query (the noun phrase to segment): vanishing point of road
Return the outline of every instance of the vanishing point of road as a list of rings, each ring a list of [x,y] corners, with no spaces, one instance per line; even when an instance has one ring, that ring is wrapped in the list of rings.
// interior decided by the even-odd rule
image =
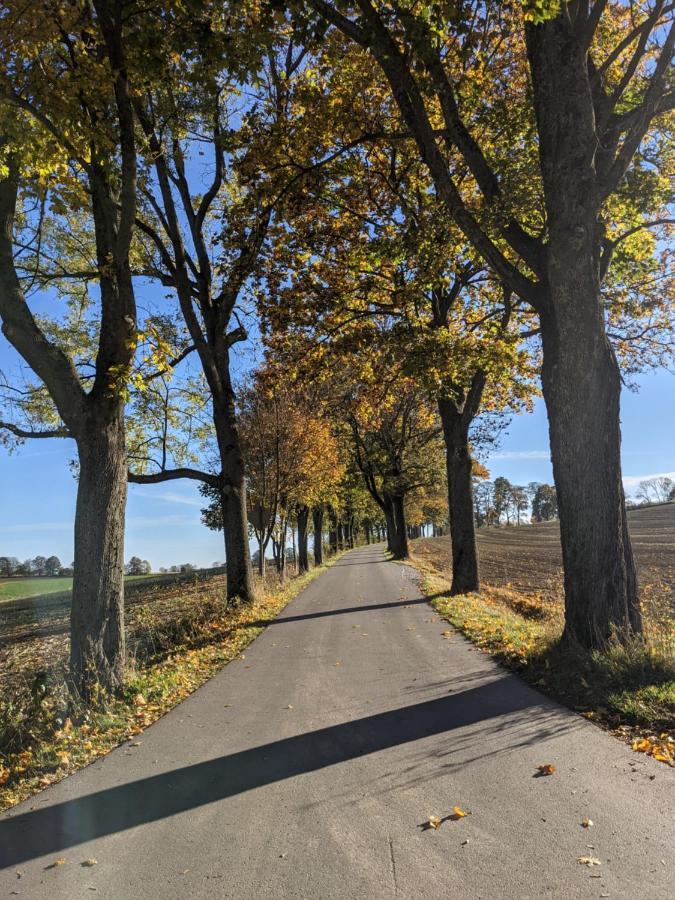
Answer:
[[[126,745],[0,817],[0,897],[132,900],[187,898],[427,898],[672,898],[675,894],[675,771],[640,755],[570,711],[565,710],[503,670],[446,625],[423,599],[411,568],[385,561],[381,546],[352,550],[305,589],[239,658],[144,733],[137,748]],[[436,830],[424,827],[430,816],[448,817],[456,805],[471,815],[445,820]],[[553,776],[535,777],[537,766],[550,763],[557,768]],[[579,862],[583,856],[601,862],[590,866]],[[67,862],[48,869],[57,857]]]

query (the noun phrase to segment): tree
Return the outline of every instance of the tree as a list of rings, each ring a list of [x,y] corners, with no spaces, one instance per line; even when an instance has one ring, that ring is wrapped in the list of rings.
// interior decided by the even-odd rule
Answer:
[[[400,381],[389,384],[383,390],[381,385],[347,411],[347,420],[351,433],[354,458],[369,493],[384,515],[386,521],[388,549],[396,559],[406,559],[409,554],[405,504],[407,495],[417,489],[430,487],[438,482],[439,474],[438,440],[440,436],[440,426],[424,395],[410,382]]]
[[[229,599],[252,600],[254,594],[249,551],[244,457],[236,410],[231,364],[235,346],[249,338],[238,308],[259,263],[274,210],[289,185],[270,178],[269,153],[273,149],[278,120],[285,114],[285,98],[290,81],[306,54],[284,35],[267,45],[255,41],[256,4],[210,4],[197,16],[194,7],[166,10],[161,54],[155,59],[163,78],[147,91],[143,64],[133,75],[135,112],[145,137],[146,189],[139,227],[148,241],[147,274],[175,291],[190,340],[179,359],[192,352],[198,357],[211,401],[218,465],[213,473],[187,468],[130,473],[131,482],[151,483],[186,477],[202,481],[208,494],[219,490],[227,563],[227,591]],[[261,83],[273,84],[270,96],[242,107],[242,82],[254,93]],[[207,146],[212,158],[209,184],[204,192],[203,172],[189,163],[195,152],[205,155]],[[286,181],[297,182],[297,172]],[[255,152],[243,153],[254,144]]]
[[[310,512],[330,500],[334,495],[343,473],[338,447],[326,418],[322,416],[319,398],[311,396],[311,389],[284,383],[284,373],[269,364],[256,372],[250,384],[241,390],[238,397],[239,419],[248,490],[252,503],[249,519],[258,543],[258,572],[264,576],[266,550],[272,539],[279,574],[284,574],[287,527],[290,517],[296,517],[298,525],[298,568],[300,572],[308,570],[308,529]],[[213,489],[208,487],[201,492],[213,501],[203,512],[203,519],[210,528],[223,528]]]
[[[658,121],[675,105],[667,77],[675,43],[675,26],[668,24],[669,4],[588,3],[525,4],[525,16],[517,4],[419,5],[359,0],[348,10],[323,0],[295,6],[301,25],[308,7],[372,56],[388,81],[403,122],[430,173],[438,197],[480,256],[514,293],[529,303],[539,316],[543,345],[543,391],[549,417],[553,466],[559,500],[566,597],[565,637],[587,647],[604,646],[615,632],[626,638],[641,626],[635,566],[626,521],[620,462],[619,400],[620,380],[616,356],[608,340],[601,286],[618,244],[631,232],[663,223],[661,197],[646,191],[631,205],[638,224],[625,229],[617,209],[650,168],[660,173]],[[540,183],[527,163],[534,146],[538,147]],[[507,122],[512,129],[510,142],[498,139]],[[519,175],[514,172],[514,151],[522,163]]]
[[[60,560],[57,556],[51,556],[45,560],[45,571],[47,575],[54,577],[60,575],[63,567]]]
[[[120,5],[98,0],[90,6],[34,4],[30,16],[15,10],[3,17],[0,29],[0,73],[2,96],[0,191],[0,315],[3,333],[48,390],[59,424],[36,431],[8,424],[16,438],[66,436],[74,438],[78,448],[79,470],[75,528],[75,563],[71,612],[70,673],[75,691],[89,699],[96,684],[108,691],[121,689],[124,674],[123,545],[126,475],[124,424],[125,381],[135,349],[136,311],[129,260],[136,206],[136,168],[135,135],[122,36],[125,27]],[[41,217],[30,217],[30,198],[38,199],[37,210],[44,210],[48,197],[57,221],[62,211],[87,215],[95,236],[95,270],[79,277],[95,280],[100,296],[100,324],[93,372],[79,373],[74,356],[58,338],[58,329],[46,327],[31,313],[17,268],[17,249],[35,261],[29,284],[41,280]]]
[[[510,525],[510,503],[513,488],[509,480],[502,476],[500,476],[495,479],[493,487],[493,503],[496,519],[496,524],[500,524],[502,515],[506,516],[506,523]]]
[[[532,521],[537,522],[549,521],[558,517],[558,506],[556,492],[555,488],[551,485],[545,484],[537,484],[531,499],[532,511]]]
[[[525,488],[521,486],[512,485],[510,495],[510,504],[515,513],[517,525],[520,525],[521,516],[528,508],[529,504]]]
[[[673,480],[666,476],[659,476],[640,481],[638,491],[636,497],[646,503],[656,502],[655,503],[665,502],[670,499],[675,486]]]

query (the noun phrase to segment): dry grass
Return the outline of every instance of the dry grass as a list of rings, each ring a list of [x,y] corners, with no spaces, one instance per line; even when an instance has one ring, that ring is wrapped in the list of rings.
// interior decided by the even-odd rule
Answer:
[[[648,753],[664,763],[675,765],[675,620],[670,582],[653,581],[643,587],[644,640],[637,640],[627,647],[617,643],[604,652],[587,653],[581,649],[559,644],[564,622],[562,586],[559,580],[551,579],[545,589],[526,592],[507,586],[484,584],[481,593],[454,597],[449,594],[450,582],[443,540],[417,540],[413,545],[413,565],[422,573],[422,588],[438,611],[479,647],[537,687],[630,743],[636,751]]]

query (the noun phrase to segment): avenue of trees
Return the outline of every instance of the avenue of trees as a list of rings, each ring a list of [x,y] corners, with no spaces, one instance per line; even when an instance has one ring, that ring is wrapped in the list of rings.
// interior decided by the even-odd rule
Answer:
[[[146,5],[130,0],[6,3],[0,18],[0,317],[3,335],[24,364],[0,377],[0,440],[11,445],[30,439],[69,438],[75,442],[77,486],[70,668],[72,687],[82,696],[121,689],[124,676],[124,527],[127,484],[192,479],[202,487],[205,524],[223,532],[228,600],[247,604],[256,592],[248,538],[254,536],[260,576],[269,550],[282,576],[290,541],[302,572],[325,551],[383,537],[396,558],[406,558],[410,535],[450,525],[454,594],[480,589],[475,526],[559,518],[565,578],[565,639],[590,650],[641,634],[639,590],[628,529],[620,460],[620,385],[645,367],[663,365],[672,349],[671,227],[674,10],[665,0],[438,2],[250,0]],[[546,404],[555,485],[516,486],[487,474],[480,464],[510,414],[529,408],[540,391]]]

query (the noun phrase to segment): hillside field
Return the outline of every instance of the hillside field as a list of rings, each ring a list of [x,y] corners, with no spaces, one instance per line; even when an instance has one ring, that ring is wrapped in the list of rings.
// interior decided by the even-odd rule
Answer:
[[[526,594],[548,592],[558,596],[562,589],[562,565],[558,522],[530,525],[493,527],[478,529],[477,536],[481,578],[486,584],[502,587],[509,587]],[[660,586],[673,599],[675,595],[675,502],[630,510],[628,514],[630,530],[641,586]],[[414,542],[414,551],[439,571],[449,571],[451,558],[450,537],[420,539]]]
[[[40,597],[46,595],[70,591],[72,587],[72,577],[12,577],[0,579],[0,603],[10,600],[17,600]],[[127,576],[125,580],[127,583],[157,576],[145,575],[138,576]]]

